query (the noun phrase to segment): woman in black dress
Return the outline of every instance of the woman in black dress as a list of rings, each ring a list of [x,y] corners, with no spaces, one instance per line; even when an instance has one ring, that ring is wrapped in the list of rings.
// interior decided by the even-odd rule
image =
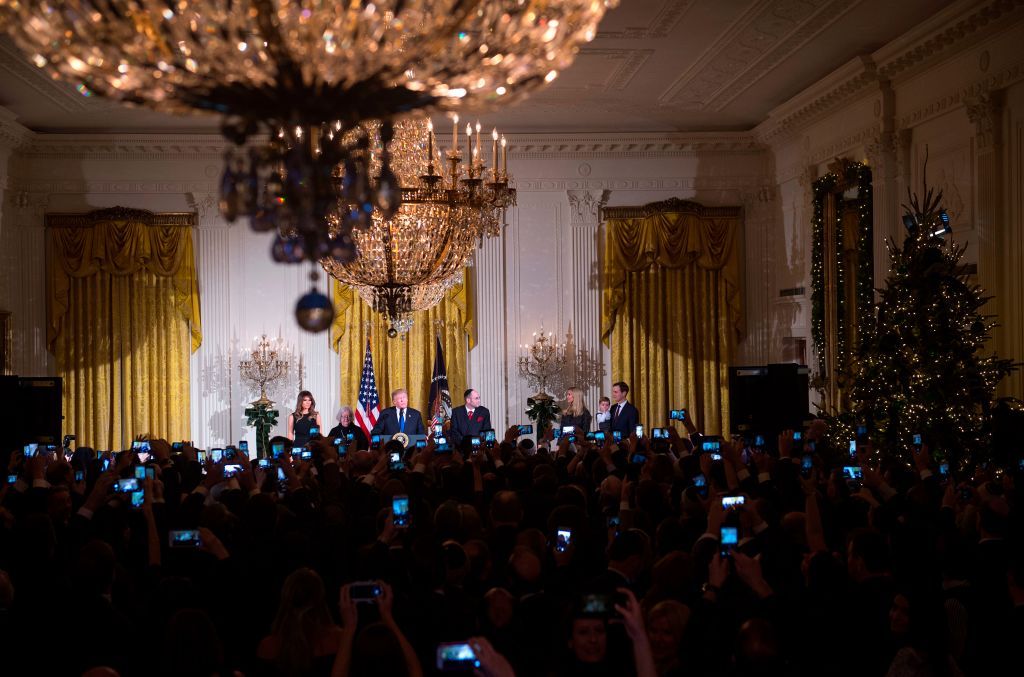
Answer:
[[[583,393],[582,389],[575,387],[567,389],[565,397],[566,401],[566,407],[562,413],[560,421],[560,425],[563,427],[571,425],[575,427],[577,435],[582,436],[590,431],[592,417],[584,402]]]
[[[295,410],[288,419],[287,432],[287,437],[292,440],[294,449],[302,448],[309,442],[311,429],[315,427],[322,433],[322,422],[321,415],[316,410],[316,404],[311,392],[304,390],[299,393]]]

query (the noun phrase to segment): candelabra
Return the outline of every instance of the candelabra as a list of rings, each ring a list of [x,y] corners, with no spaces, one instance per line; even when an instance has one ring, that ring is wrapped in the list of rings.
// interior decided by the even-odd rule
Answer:
[[[287,377],[290,361],[286,355],[287,351],[281,338],[274,340],[269,339],[265,334],[254,340],[254,344],[250,354],[250,358],[241,360],[239,364],[240,374],[243,380],[250,384],[254,389],[258,387],[260,391],[260,398],[250,404],[259,407],[269,408],[273,403],[267,396],[267,386],[283,380]]]
[[[533,332],[533,343],[519,346],[524,353],[518,360],[519,374],[533,387],[537,387],[537,393],[530,399],[537,400],[549,400],[553,398],[546,392],[548,383],[563,373],[566,363],[565,344],[559,345],[553,341],[554,332],[545,333],[542,326],[540,332]]]

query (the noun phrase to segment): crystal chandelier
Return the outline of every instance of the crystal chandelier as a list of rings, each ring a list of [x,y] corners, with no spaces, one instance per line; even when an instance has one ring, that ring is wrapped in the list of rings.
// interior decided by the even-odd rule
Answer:
[[[222,133],[237,146],[229,153],[221,185],[221,211],[229,222],[245,215],[255,230],[291,229],[303,240],[298,253],[311,262],[332,254],[342,259],[355,256],[345,230],[366,226],[374,208],[392,216],[408,193],[398,190],[386,154],[376,181],[371,181],[366,136],[345,134],[367,120],[386,120],[417,110],[456,110],[509,104],[550,81],[571,64],[581,44],[594,38],[598,22],[618,0],[359,0],[67,0],[59,3],[0,0],[0,25],[37,65],[77,86],[79,91],[178,114],[205,111],[223,114]],[[340,214],[348,229],[327,222],[339,198],[354,206]],[[335,167],[345,166],[345,181],[336,182]],[[284,140],[275,135],[279,129],[288,130]]]
[[[364,126],[367,138],[374,139],[368,148],[371,172],[384,170],[384,158],[390,158],[401,200],[393,212],[374,208],[368,216],[368,227],[351,230],[348,219],[332,217],[331,240],[349,237],[360,254],[356,257],[327,255],[320,260],[325,270],[338,280],[355,288],[361,297],[378,312],[384,314],[390,324],[389,335],[393,337],[412,327],[411,313],[436,305],[451,287],[462,281],[462,272],[476,244],[486,236],[499,235],[507,208],[515,203],[516,194],[507,171],[507,143],[494,129],[491,134],[491,168],[486,167],[480,124],[466,126],[464,155],[459,146],[458,117],[453,115],[453,144],[441,157],[430,120],[407,118],[394,123],[391,143],[385,143],[384,126],[372,122]],[[358,209],[358,205],[342,202],[342,212]],[[282,238],[293,246],[302,246],[292,236]]]

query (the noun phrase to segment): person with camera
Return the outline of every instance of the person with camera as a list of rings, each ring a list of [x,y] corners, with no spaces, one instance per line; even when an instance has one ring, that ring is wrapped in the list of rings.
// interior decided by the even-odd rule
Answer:
[[[391,585],[381,580],[362,583],[350,583],[341,587],[339,609],[342,620],[342,635],[331,673],[331,677],[345,677],[372,674],[414,677],[422,677],[423,671],[416,653],[392,615],[393,593]],[[379,621],[365,626],[357,632],[359,621],[359,604],[375,605],[379,614]]]
[[[600,593],[584,595],[570,621],[567,643],[570,655],[565,667],[557,673],[557,677],[590,677],[607,675],[609,677],[632,673],[639,677],[657,677],[657,672],[649,640],[644,625],[642,608],[634,595],[628,588],[618,588],[615,594]],[[631,656],[614,653],[609,642],[609,628],[618,624],[624,628],[632,649]]]

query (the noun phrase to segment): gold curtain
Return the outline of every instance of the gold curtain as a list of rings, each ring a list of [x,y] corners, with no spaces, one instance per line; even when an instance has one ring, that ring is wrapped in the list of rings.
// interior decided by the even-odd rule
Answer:
[[[611,347],[613,381],[622,380],[630,384],[630,400],[638,407],[642,420],[650,426],[665,426],[669,408],[688,407],[698,427],[710,434],[724,434],[728,427],[728,372],[736,341],[744,331],[741,295],[741,212],[739,208],[708,208],[678,199],[637,208],[608,208],[604,213],[607,220],[601,338]]]
[[[59,375],[64,379],[63,411],[66,429],[77,434],[79,443],[101,449],[125,449],[136,434],[145,433],[168,439],[187,439],[190,433],[189,356],[201,343],[200,305],[191,228],[195,223],[195,214],[155,214],[145,211],[116,208],[83,215],[48,214],[48,347],[56,356]]]
[[[414,326],[403,338],[387,338],[388,326],[383,316],[363,301],[353,289],[334,280],[333,297],[336,315],[331,331],[331,345],[340,356],[340,401],[354,408],[358,394],[367,337],[370,339],[381,409],[391,405],[390,394],[394,389],[405,388],[409,393],[410,406],[426,414],[436,346],[435,336],[440,335],[453,404],[462,404],[462,392],[466,389],[468,349],[475,345],[475,332],[468,270],[463,283],[452,288],[437,305],[425,311],[413,313]]]

